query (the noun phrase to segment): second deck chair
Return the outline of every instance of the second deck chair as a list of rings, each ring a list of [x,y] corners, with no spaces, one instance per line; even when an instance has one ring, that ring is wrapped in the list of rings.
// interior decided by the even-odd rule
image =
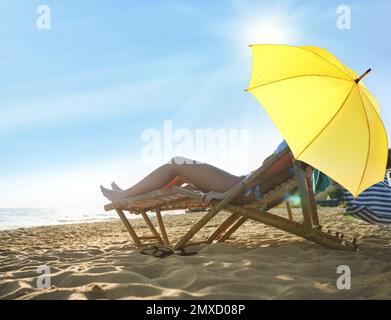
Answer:
[[[226,241],[246,220],[251,219],[266,224],[296,235],[329,248],[353,251],[358,249],[356,239],[349,241],[339,232],[332,233],[323,231],[318,218],[317,209],[312,189],[311,171],[310,167],[298,161],[293,161],[289,148],[268,158],[263,165],[229,190],[224,198],[220,201],[213,201],[213,205],[207,213],[198,221],[172,246],[165,229],[161,212],[169,210],[199,208],[205,207],[201,200],[203,193],[179,187],[158,190],[141,195],[131,197],[127,199],[107,204],[105,210],[116,210],[137,247],[143,246],[141,240],[148,239],[156,240],[160,244],[171,246],[174,251],[190,245]],[[254,185],[261,175],[268,175],[273,180],[273,170],[279,172],[281,167],[286,167],[287,163],[295,168],[295,174],[277,185],[259,199],[244,205],[236,205],[232,203],[238,195]],[[267,211],[285,200],[289,194],[295,191],[299,194],[303,217],[303,222],[293,221],[292,211],[288,202],[286,202],[288,219]],[[232,214],[205,240],[201,242],[190,242],[194,235],[222,210],[228,211]],[[139,237],[126,217],[124,211],[136,214],[141,214],[152,233],[152,237]],[[147,211],[155,211],[161,234],[161,236],[147,215]]]

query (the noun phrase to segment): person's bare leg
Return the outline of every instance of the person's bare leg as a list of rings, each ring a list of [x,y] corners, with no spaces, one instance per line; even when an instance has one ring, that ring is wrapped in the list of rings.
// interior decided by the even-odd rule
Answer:
[[[156,169],[139,182],[130,188],[122,191],[118,190],[110,190],[101,186],[102,193],[111,201],[115,201],[127,198],[128,197],[145,193],[159,189],[171,182],[177,175],[189,181],[197,188],[204,192],[212,191],[221,192],[225,192],[240,181],[240,177],[231,174],[216,167],[207,164],[199,163],[183,158],[177,157],[174,158],[168,163]]]

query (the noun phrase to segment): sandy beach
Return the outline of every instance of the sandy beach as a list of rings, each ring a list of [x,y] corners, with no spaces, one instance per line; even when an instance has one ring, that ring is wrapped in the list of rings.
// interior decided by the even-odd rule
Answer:
[[[391,299],[391,228],[373,225],[343,217],[341,208],[333,209],[320,209],[321,222],[325,227],[344,232],[347,237],[357,236],[361,249],[358,253],[331,250],[278,230],[250,221],[246,222],[234,235],[232,239],[222,244],[205,245],[194,247],[198,254],[190,256],[170,256],[164,259],[143,255],[133,246],[129,236],[120,221],[102,222],[18,229],[0,232],[0,299],[7,299],[365,299]],[[179,238],[203,213],[192,213],[165,217],[167,230],[172,240]],[[339,275],[336,271],[339,265],[348,265],[351,270],[351,290],[339,290],[335,284]],[[37,269],[41,266],[49,266],[51,273],[51,287],[47,289],[37,289]],[[197,235],[199,240],[207,236],[226,215],[222,213]],[[150,235],[142,220],[133,223],[139,235]]]

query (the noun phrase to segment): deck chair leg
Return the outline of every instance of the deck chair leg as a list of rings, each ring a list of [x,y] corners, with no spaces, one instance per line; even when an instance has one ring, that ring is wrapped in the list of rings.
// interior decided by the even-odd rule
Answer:
[[[216,215],[219,211],[211,209],[208,213],[201,218],[187,233],[172,247],[174,251],[184,247],[191,238],[204,226]]]
[[[234,213],[228,217],[211,235],[207,238],[206,243],[209,244],[213,242],[216,239],[232,225],[239,217],[237,214]]]
[[[311,234],[313,230],[312,218],[310,200],[307,184],[304,171],[301,166],[301,164],[299,161],[295,161],[296,180],[297,180],[299,196],[300,196],[303,218],[304,229],[307,234]]]
[[[133,240],[135,244],[138,248],[142,245],[140,240],[136,233],[130,224],[123,211],[119,209],[115,209],[118,214],[121,220],[125,226],[130,235]]]
[[[219,240],[218,238],[218,242],[224,242],[226,240],[240,227],[247,219],[246,217],[241,217]]]
[[[159,226],[160,232],[161,232],[164,243],[169,246],[170,244],[170,242],[166,231],[162,217],[160,210],[156,210],[156,214]]]
[[[293,216],[290,204],[287,200],[286,202],[286,206],[288,214],[288,217],[290,221],[293,221]]]
[[[319,226],[320,225],[319,220],[315,198],[313,190],[313,185],[312,176],[306,176],[307,187],[308,191],[309,199],[309,203],[311,211],[311,214],[313,225]]]
[[[152,233],[156,238],[159,243],[160,244],[164,244],[163,240],[162,239],[157,231],[149,218],[145,212],[143,212],[141,213],[145,222],[146,222]]]

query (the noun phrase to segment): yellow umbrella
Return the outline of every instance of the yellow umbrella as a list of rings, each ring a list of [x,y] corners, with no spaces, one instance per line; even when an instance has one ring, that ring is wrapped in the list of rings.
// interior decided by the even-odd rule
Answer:
[[[388,151],[387,135],[379,114],[379,107],[373,95],[366,89],[361,80],[370,70],[359,76],[325,49],[312,46],[264,45],[252,45],[253,63],[250,85],[248,89],[265,109],[286,140],[295,158],[309,164],[318,169],[346,188],[356,197],[367,188],[384,179]]]

